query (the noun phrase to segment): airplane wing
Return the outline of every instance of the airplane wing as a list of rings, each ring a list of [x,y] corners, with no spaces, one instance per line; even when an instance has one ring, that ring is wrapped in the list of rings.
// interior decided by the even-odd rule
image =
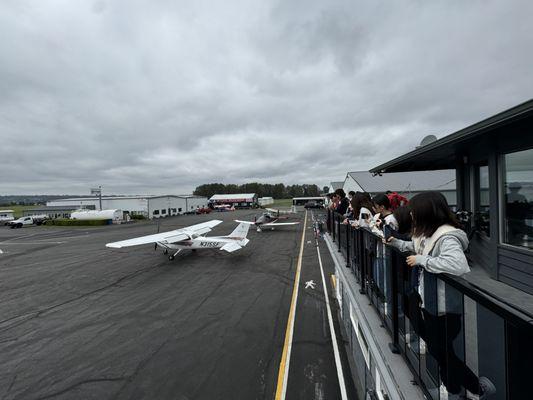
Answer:
[[[171,231],[162,233],[144,236],[135,238],[106,244],[106,247],[113,248],[120,248],[153,243],[159,242],[164,243],[170,243],[183,240],[189,239],[190,237],[188,234],[180,232],[179,230],[174,230],[176,231]]]
[[[250,225],[255,225],[255,222],[251,221],[244,221],[238,220],[234,220],[235,222],[242,223]]]
[[[192,234],[201,235],[205,234],[211,231],[213,227],[217,226],[218,225],[224,221],[218,220],[212,220],[203,223],[197,224],[187,227],[179,229],[179,231],[188,233]]]
[[[284,210],[268,208],[265,208],[265,210],[273,213],[282,214],[293,214],[295,213],[291,210]]]
[[[166,232],[149,235],[121,241],[109,243],[106,244],[106,247],[115,248],[120,248],[153,243],[173,243],[189,239],[192,234],[200,235],[208,232],[215,226],[223,222],[219,220],[214,220],[194,225],[184,228]]]
[[[299,222],[291,222],[289,223],[267,223],[260,225],[263,226],[276,226],[291,225],[295,225],[301,223]]]
[[[220,249],[231,253],[242,248],[243,247],[234,242],[230,242],[221,247]]]

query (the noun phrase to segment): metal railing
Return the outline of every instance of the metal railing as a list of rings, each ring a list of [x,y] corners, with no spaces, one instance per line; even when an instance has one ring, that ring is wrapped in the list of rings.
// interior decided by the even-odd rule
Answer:
[[[389,246],[383,244],[381,238],[365,228],[357,228],[342,224],[344,217],[328,209],[327,224],[328,232],[346,261],[346,267],[351,269],[359,287],[355,288],[368,297],[391,336],[390,350],[402,355],[413,372],[415,379],[430,399],[456,399],[465,396],[475,399],[479,391],[479,376],[489,380],[497,389],[488,399],[522,399],[533,398],[529,382],[531,369],[533,365],[533,323],[531,319],[482,292],[460,277],[424,272],[422,285],[418,284],[418,271],[407,266],[405,259],[406,255]]]

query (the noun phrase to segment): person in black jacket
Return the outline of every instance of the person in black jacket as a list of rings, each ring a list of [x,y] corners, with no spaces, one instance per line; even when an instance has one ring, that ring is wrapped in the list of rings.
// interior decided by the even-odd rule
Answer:
[[[346,214],[348,210],[349,205],[349,201],[343,189],[341,188],[340,188],[335,191],[335,193],[340,199],[336,209],[336,212],[342,215]]]

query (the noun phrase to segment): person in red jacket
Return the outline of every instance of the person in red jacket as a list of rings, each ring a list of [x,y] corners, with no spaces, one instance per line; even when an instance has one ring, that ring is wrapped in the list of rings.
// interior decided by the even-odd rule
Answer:
[[[391,206],[391,210],[393,211],[400,207],[400,206],[404,206],[408,204],[409,200],[405,197],[401,195],[400,195],[396,192],[387,191],[386,194],[389,199]]]

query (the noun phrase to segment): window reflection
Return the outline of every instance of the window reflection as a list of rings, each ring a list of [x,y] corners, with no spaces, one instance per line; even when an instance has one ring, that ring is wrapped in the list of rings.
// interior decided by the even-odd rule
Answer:
[[[518,152],[505,155],[505,229],[504,242],[510,244],[523,247],[533,248],[533,149]]]
[[[479,231],[484,233],[486,236],[490,236],[490,224],[489,211],[490,207],[489,198],[489,175],[488,166],[484,165],[483,166],[479,166],[478,171],[479,184],[478,189],[478,201],[476,217],[476,226]]]

